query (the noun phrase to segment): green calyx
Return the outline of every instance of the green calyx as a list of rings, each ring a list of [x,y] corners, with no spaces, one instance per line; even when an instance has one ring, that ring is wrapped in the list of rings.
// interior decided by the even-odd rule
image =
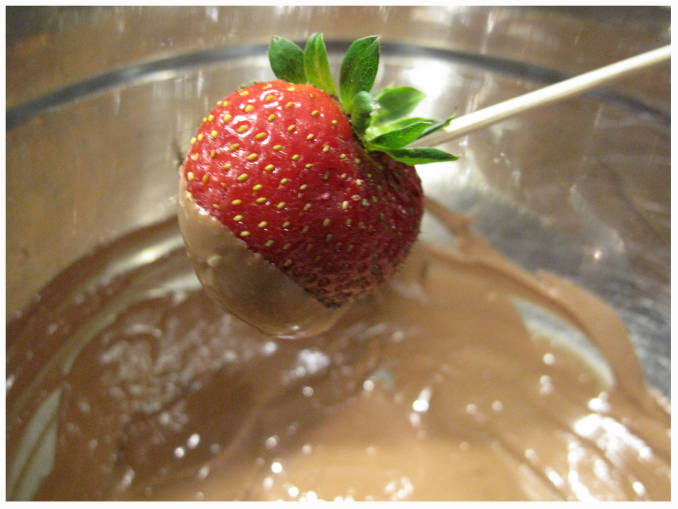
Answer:
[[[370,36],[358,39],[349,46],[341,65],[338,92],[332,77],[322,34],[314,33],[309,38],[304,50],[293,42],[278,36],[273,37],[269,47],[269,60],[275,77],[293,83],[308,83],[338,99],[343,110],[350,117],[353,130],[367,151],[385,152],[394,159],[412,165],[457,160],[456,156],[435,148],[406,147],[411,143],[447,125],[453,117],[442,121],[419,117],[408,117],[424,97],[422,91],[409,87],[388,87],[375,92],[371,92],[377,73],[379,60],[379,41],[377,36]]]

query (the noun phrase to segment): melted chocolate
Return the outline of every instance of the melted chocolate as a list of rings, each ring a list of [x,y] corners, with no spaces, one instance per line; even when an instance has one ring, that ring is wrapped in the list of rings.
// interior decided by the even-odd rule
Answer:
[[[156,260],[88,285],[122,254],[153,235],[178,236],[174,222],[141,231],[75,264],[41,293],[39,300],[8,324],[7,454],[9,498],[66,499],[110,499],[381,500],[670,499],[670,415],[665,401],[646,386],[624,325],[608,306],[589,293],[550,273],[531,274],[515,266],[470,232],[468,221],[428,202],[428,207],[456,236],[456,249],[418,243],[400,274],[387,285],[353,305],[327,334],[296,340],[274,340],[220,310],[197,285],[183,249],[171,250]],[[607,363],[600,369],[528,317],[530,308],[585,336]]]

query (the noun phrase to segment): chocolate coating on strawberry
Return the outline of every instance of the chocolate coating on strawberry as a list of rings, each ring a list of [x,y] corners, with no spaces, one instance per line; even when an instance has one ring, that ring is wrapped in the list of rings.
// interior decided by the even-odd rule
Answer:
[[[182,166],[180,170],[179,207],[178,221],[189,256],[198,277],[206,293],[217,303],[232,314],[253,325],[269,336],[289,338],[298,338],[325,332],[343,313],[347,307],[327,307],[260,255],[248,247],[245,241],[237,237],[223,224],[194,201],[187,190]]]

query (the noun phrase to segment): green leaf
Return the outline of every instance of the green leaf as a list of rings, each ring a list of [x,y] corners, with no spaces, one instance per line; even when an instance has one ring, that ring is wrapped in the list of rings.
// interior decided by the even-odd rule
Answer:
[[[361,91],[370,91],[374,83],[378,69],[379,57],[379,42],[377,36],[369,36],[357,40],[352,43],[348,49],[343,59],[340,71],[339,90],[339,98],[344,111],[351,112],[353,98]]]
[[[413,124],[421,122],[430,125],[437,123],[437,120],[419,117],[413,117],[396,120],[392,122],[379,124],[375,124],[374,119],[374,112],[373,114],[371,123],[366,135],[366,138],[370,141],[390,132],[400,130]]]
[[[370,116],[373,109],[373,101],[370,93],[366,91],[360,91],[353,99],[353,104],[351,112],[351,123],[356,132],[361,136],[363,135],[370,121]]]
[[[419,138],[424,131],[436,121],[429,119],[413,118],[394,122],[388,125],[389,129],[385,131],[381,134],[373,138],[368,137],[368,142],[378,146],[390,149],[397,149],[405,146]],[[377,130],[386,128],[388,126],[380,126]]]
[[[386,151],[392,158],[409,165],[426,164],[436,162],[453,161],[458,159],[458,157],[441,150],[434,148],[400,148]]]
[[[411,113],[425,96],[423,92],[411,87],[389,87],[379,91],[374,94],[374,98],[378,105],[378,107],[373,115],[373,123],[384,123],[392,121],[405,116]]]
[[[439,121],[427,127],[420,135],[417,139],[422,138],[446,126],[454,119],[455,115],[453,115],[442,121]]]
[[[327,55],[326,47],[321,33],[313,33],[309,38],[305,48],[303,61],[304,65],[304,70],[309,83],[330,95],[336,95],[337,94],[334,82],[331,73]]]
[[[269,62],[274,73],[277,78],[293,83],[306,83],[307,79],[304,69],[304,52],[297,44],[284,38],[274,35],[269,46]]]

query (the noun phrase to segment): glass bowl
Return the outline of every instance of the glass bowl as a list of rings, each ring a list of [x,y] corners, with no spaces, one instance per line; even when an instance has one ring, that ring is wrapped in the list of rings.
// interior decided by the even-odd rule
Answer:
[[[30,434],[57,437],[53,425],[61,392],[48,393],[46,383],[71,366],[93,334],[117,312],[109,307],[91,326],[95,329],[71,335],[54,333],[65,311],[83,305],[78,296],[116,275],[144,268],[182,246],[173,218],[176,210],[177,167],[201,118],[220,98],[246,81],[271,79],[265,48],[274,33],[302,42],[313,31],[323,31],[335,73],[349,40],[371,33],[381,34],[382,56],[377,86],[393,83],[416,86],[427,94],[418,111],[423,116],[461,115],[670,42],[670,9],[666,8],[332,7],[270,7],[8,8],[7,71],[6,280],[8,333],[7,352],[7,422],[10,427],[42,410],[40,425],[7,443],[10,462]],[[626,79],[559,104],[525,113],[450,142],[444,148],[460,157],[457,162],[428,165],[419,169],[425,191],[450,209],[472,218],[474,230],[510,259],[530,271],[544,269],[566,277],[604,299],[624,320],[648,382],[666,397],[670,397],[670,65],[663,64]],[[12,462],[8,472],[9,498],[31,498],[51,468],[50,449],[42,442],[29,442],[43,453],[34,469]],[[134,288],[141,292],[165,292],[198,284],[179,259],[172,270]],[[42,334],[18,333],[11,325],[42,301],[51,303],[37,327]],[[427,214],[421,236],[431,242],[450,242],[449,234]],[[60,294],[42,289],[57,276]],[[96,250],[118,239],[126,239],[111,250]]]

